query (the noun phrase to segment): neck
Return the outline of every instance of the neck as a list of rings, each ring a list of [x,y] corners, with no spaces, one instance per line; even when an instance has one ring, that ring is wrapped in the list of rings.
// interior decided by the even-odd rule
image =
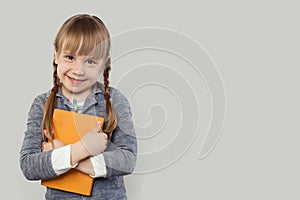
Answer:
[[[84,102],[87,97],[91,92],[91,90],[80,93],[74,93],[69,91],[65,88],[64,87],[63,85],[62,87],[62,93],[69,101],[73,102],[74,98],[77,102]]]

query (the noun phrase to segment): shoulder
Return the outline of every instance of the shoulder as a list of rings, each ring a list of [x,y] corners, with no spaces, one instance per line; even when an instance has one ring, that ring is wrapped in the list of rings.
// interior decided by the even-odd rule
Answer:
[[[119,89],[112,87],[110,87],[110,92],[111,100],[113,105],[116,104],[129,104],[129,102],[127,98]]]
[[[51,91],[48,91],[37,95],[35,98],[35,100],[41,102],[45,102],[49,96],[50,92]]]
[[[35,96],[29,110],[28,117],[29,115],[29,119],[35,119],[39,118],[44,115],[43,114],[44,106],[47,99],[47,92],[45,93],[40,94],[36,96]]]
[[[117,116],[123,116],[123,118],[127,118],[123,115],[126,115],[131,116],[131,107],[129,102],[126,96],[118,89],[111,87],[110,89],[111,97],[111,101],[114,108],[117,114]]]
[[[32,106],[44,107],[44,105],[50,93],[50,89],[49,91],[36,95],[33,100]]]

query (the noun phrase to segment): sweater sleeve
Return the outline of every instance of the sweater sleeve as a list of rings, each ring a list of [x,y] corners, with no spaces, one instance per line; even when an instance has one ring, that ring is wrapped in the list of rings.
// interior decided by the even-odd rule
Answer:
[[[90,158],[95,174],[94,176],[90,175],[93,178],[104,177],[105,179],[106,175],[106,168],[105,161],[103,155],[104,154],[98,154],[98,155],[91,157]]]
[[[113,105],[117,116],[117,128],[114,130],[111,141],[108,146],[107,150],[103,154],[106,166],[106,170],[107,172],[106,177],[108,178],[113,176],[117,176],[126,175],[132,173],[134,169],[136,163],[137,145],[136,137],[133,123],[132,119],[132,115],[129,103],[125,96],[116,89],[115,88],[113,97],[114,97],[113,101]]]
[[[43,117],[43,110],[44,104],[43,100],[41,96],[35,98],[33,104],[32,104],[28,114],[27,127],[24,138],[20,153],[20,166],[23,173],[25,177],[29,180],[42,180],[54,177],[56,174],[52,166],[51,157],[52,151],[45,152],[41,152],[42,134],[41,125]]]

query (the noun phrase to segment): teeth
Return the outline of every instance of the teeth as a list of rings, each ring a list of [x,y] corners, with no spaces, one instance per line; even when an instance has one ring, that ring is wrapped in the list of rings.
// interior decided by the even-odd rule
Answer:
[[[82,81],[77,79],[72,78],[70,79],[77,81]]]
[[[71,80],[77,81],[81,81],[83,80],[79,80],[68,76]]]

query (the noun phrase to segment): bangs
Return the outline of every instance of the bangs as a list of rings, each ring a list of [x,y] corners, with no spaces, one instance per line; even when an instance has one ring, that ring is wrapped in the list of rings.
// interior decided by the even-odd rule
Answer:
[[[104,58],[109,54],[110,42],[109,38],[109,34],[104,30],[89,21],[77,21],[63,31],[59,41],[58,40],[56,48],[59,55],[63,51],[73,54],[84,56],[90,56],[97,59]]]
[[[101,42],[96,39],[96,37],[94,37],[78,36],[74,35],[73,37],[67,37],[63,42],[61,50],[73,54],[83,56],[90,56],[98,59],[103,58],[105,57],[107,50],[107,45],[104,45],[104,42]]]

